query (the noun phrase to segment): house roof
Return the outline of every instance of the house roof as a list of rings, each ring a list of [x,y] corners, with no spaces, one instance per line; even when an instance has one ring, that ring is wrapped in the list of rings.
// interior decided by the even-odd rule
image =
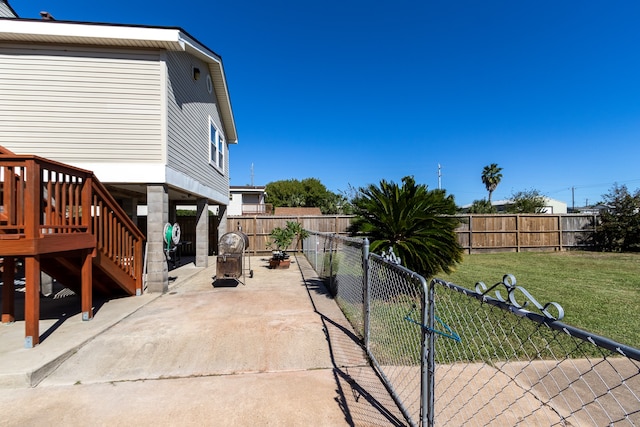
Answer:
[[[276,207],[275,210],[274,215],[295,216],[304,216],[306,215],[311,216],[322,215],[320,208],[316,207]]]
[[[264,186],[230,186],[230,192],[235,193],[245,193],[243,194],[252,193],[264,193],[266,187]]]
[[[265,186],[235,186],[231,185],[230,188],[230,189],[235,190],[263,190],[267,187]]]
[[[73,44],[141,48],[165,49],[171,51],[182,51],[187,52],[207,63],[210,71],[224,127],[227,143],[237,144],[237,132],[221,57],[199,42],[182,29],[177,27],[159,27],[49,20],[39,20],[8,18],[0,18],[0,41],[35,43]]]

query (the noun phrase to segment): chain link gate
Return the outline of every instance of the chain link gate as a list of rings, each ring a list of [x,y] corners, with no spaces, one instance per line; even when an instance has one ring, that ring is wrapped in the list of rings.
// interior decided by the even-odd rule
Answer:
[[[640,426],[640,351],[562,323],[563,311],[558,303],[541,304],[523,288],[516,285],[516,278],[506,274],[502,281],[489,288],[480,281],[473,291],[435,278],[430,284],[430,296],[435,316],[446,319],[450,328],[460,334],[461,342],[437,339],[434,348],[431,372],[435,372],[434,385],[434,425],[585,426]]]
[[[425,364],[421,362],[425,356],[423,345],[425,337],[424,320],[427,284],[425,279],[414,272],[374,254],[368,256],[368,283],[364,306],[368,308],[365,316],[366,346],[367,353],[383,379],[386,386],[410,425],[421,425],[422,410],[425,405],[423,398],[427,396],[423,388],[428,385],[423,381]]]

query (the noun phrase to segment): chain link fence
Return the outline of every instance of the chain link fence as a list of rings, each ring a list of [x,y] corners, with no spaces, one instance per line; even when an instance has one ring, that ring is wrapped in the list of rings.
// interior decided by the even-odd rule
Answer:
[[[640,426],[640,351],[562,323],[563,311],[558,303],[541,304],[509,275],[490,288],[479,282],[474,291],[435,278],[427,287],[423,277],[378,255],[368,254],[368,242],[325,233],[310,233],[303,246],[306,257],[329,286],[339,305],[358,333],[375,368],[410,425],[609,426]]]
[[[366,241],[325,233],[311,232],[303,244],[303,252],[320,277],[324,279],[335,298],[336,302],[361,338],[368,355],[386,387],[410,425],[419,425],[421,406],[421,365],[422,329],[426,283],[422,277],[407,269],[373,254],[369,255]]]
[[[349,238],[329,233],[318,233],[312,232],[303,243],[303,252],[318,274],[324,280],[339,306],[353,327],[357,334],[364,338],[364,293],[365,289],[364,260],[364,240]]]

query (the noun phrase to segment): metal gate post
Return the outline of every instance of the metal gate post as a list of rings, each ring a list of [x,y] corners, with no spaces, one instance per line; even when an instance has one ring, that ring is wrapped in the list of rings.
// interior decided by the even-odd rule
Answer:
[[[363,242],[363,305],[364,336],[365,349],[369,351],[369,336],[370,298],[370,293],[368,264],[370,242],[366,237]]]
[[[329,235],[329,285],[332,293],[335,289],[336,295],[338,290],[336,289],[332,272],[333,272],[333,234]]]
[[[422,304],[422,311],[423,315],[422,324],[426,326],[422,328],[422,336],[421,387],[421,425],[424,427],[433,427],[434,423],[434,406],[435,400],[434,396],[435,380],[435,359],[434,355],[435,347],[435,338],[433,333],[435,321],[435,283],[432,279],[428,287],[427,297],[423,293]]]
[[[319,241],[318,234],[315,234],[315,246],[314,244],[315,252],[315,256],[314,267],[316,272],[322,270],[319,270],[318,261],[318,255]]]

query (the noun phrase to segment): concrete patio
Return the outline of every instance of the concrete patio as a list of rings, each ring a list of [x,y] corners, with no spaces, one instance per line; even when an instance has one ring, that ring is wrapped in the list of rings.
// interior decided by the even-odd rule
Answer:
[[[265,257],[251,257],[254,277],[220,286],[211,279],[215,276],[215,257],[210,257],[208,269],[188,264],[169,272],[173,279],[169,292],[96,302],[94,319],[86,323],[80,319],[78,297],[42,300],[41,344],[32,349],[24,349],[24,321],[0,326],[0,420],[2,425],[175,425],[382,426],[405,424],[400,412],[368,362],[350,325],[306,260],[299,255],[287,270],[270,270]]]

